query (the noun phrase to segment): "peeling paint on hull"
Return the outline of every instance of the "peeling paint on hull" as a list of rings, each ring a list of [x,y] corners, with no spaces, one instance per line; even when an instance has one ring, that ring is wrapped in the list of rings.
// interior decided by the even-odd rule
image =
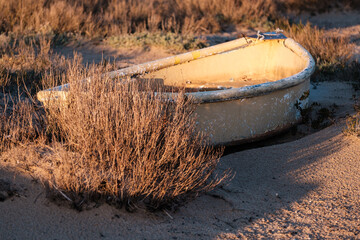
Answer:
[[[194,92],[186,93],[199,103],[196,112],[199,130],[210,132],[212,143],[217,145],[244,142],[265,137],[294,125],[301,119],[300,110],[297,106],[306,107],[308,102],[307,98],[309,90],[310,77],[314,70],[315,64],[313,59],[309,53],[295,41],[280,34],[276,38],[273,33],[271,39],[260,40],[243,38],[211,47],[118,70],[107,74],[112,77],[123,77],[137,75],[147,79],[160,79],[167,86],[191,88],[199,88],[203,87],[225,89],[214,91]],[[39,92],[38,99],[45,103],[52,99],[66,100],[66,91],[69,85],[64,85],[54,88]],[[169,93],[169,97],[174,97],[175,93]],[[84,79],[88,81],[92,79]]]

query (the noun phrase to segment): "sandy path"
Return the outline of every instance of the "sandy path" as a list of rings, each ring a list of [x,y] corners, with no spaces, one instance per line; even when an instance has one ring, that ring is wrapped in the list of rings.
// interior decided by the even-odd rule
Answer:
[[[231,168],[236,174],[233,180],[226,186],[202,196],[182,207],[176,213],[171,213],[173,220],[163,212],[149,213],[140,210],[133,214],[105,205],[81,212],[70,209],[62,204],[57,204],[46,199],[42,185],[33,182],[26,176],[13,177],[13,173],[1,167],[0,177],[9,179],[19,191],[19,195],[0,203],[0,239],[112,239],[116,238],[127,239],[206,239],[271,238],[295,238],[299,239],[312,238],[360,238],[360,139],[353,137],[346,137],[342,134],[343,124],[338,124],[293,142],[240,152],[222,157],[220,169]]]

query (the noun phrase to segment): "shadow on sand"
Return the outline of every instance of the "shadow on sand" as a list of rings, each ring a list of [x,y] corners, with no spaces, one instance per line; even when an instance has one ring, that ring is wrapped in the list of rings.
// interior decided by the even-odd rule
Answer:
[[[315,191],[323,183],[314,181],[307,177],[307,172],[316,165],[320,164],[324,158],[341,150],[345,144],[339,141],[342,136],[341,127],[337,126],[333,126],[324,130],[296,141],[261,148],[246,150],[231,154],[222,158],[219,169],[223,169],[231,168],[235,174],[234,178],[225,186],[218,188],[205,196],[199,198],[193,204],[197,206],[188,207],[193,209],[193,217],[205,222],[199,224],[198,227],[202,225],[213,225],[213,230],[218,229],[218,232],[214,231],[214,235],[202,236],[205,240],[208,237],[215,238],[220,233],[230,233],[234,234],[241,233],[247,234],[253,223],[258,219],[266,219],[270,216],[278,214],[281,210],[291,210],[291,205],[304,199],[308,193]],[[219,201],[223,201],[222,205]],[[196,227],[192,230],[196,231]]]

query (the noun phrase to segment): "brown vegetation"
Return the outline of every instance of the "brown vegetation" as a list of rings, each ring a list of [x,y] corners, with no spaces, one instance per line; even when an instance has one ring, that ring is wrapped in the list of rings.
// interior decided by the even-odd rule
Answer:
[[[0,37],[0,85],[5,93],[10,93],[16,96],[20,94],[28,93],[33,96],[38,90],[42,88],[45,83],[41,82],[45,74],[58,75],[66,71],[70,61],[61,56],[52,53],[51,46],[51,40],[44,36],[37,37],[17,38],[8,37],[3,34]]]
[[[221,179],[207,182],[216,165],[221,153],[207,146],[203,133],[196,133],[195,119],[193,113],[195,105],[180,92],[172,101],[162,96],[161,89],[151,89],[149,84],[134,80],[122,80],[122,84],[114,84],[114,80],[107,77],[101,77],[102,70],[93,69],[91,84],[84,84],[77,81],[80,77],[86,77],[75,68],[70,74],[71,89],[68,96],[70,104],[66,106],[52,105],[48,110],[48,118],[55,138],[60,139],[66,147],[53,156],[59,156],[52,160],[58,163],[58,167],[53,170],[51,184],[59,188],[76,193],[97,193],[114,196],[121,201],[130,200],[149,200],[152,205],[173,199],[188,193],[211,189],[219,183]]]
[[[359,1],[349,0],[343,1],[335,0],[329,1],[311,0],[303,1],[293,0],[289,1],[279,0],[275,1],[265,0],[207,0],[203,1],[183,0],[133,0],[129,1],[123,0],[85,0],[81,1],[71,0],[63,0],[59,1],[47,0],[0,0],[0,32],[23,34],[36,33],[57,35],[66,33],[79,34],[89,37],[97,37],[146,31],[155,32],[159,30],[185,34],[202,32],[209,33],[218,32],[225,29],[231,25],[243,24],[256,26],[278,18],[288,11],[324,11],[335,6],[348,6],[359,9]]]
[[[127,1],[123,0],[110,0],[106,1],[98,0],[75,1],[71,0],[56,1],[34,0],[12,0],[8,1],[0,1],[0,32],[22,33],[62,34],[68,32],[85,35],[91,37],[148,31],[153,32],[158,30],[187,33],[202,32],[218,32],[230,24],[234,24],[244,21],[259,20],[274,12],[274,7],[271,1],[258,0],[254,1],[222,0],[223,1],[209,0],[205,1],[151,0],[142,1],[138,0]]]

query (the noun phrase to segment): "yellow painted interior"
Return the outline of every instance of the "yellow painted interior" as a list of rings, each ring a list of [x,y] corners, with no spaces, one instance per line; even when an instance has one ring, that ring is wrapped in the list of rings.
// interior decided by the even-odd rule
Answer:
[[[193,88],[202,87],[206,88],[223,87],[241,87],[259,84],[267,82],[271,82],[288,77],[300,72],[305,68],[307,63],[305,58],[299,56],[289,49],[284,46],[284,40],[269,40],[264,42],[242,47],[238,49],[198,59],[195,61],[190,61],[161,69],[147,74],[144,78],[154,78],[163,80],[164,85],[171,86]],[[199,56],[193,54],[194,60]]]

